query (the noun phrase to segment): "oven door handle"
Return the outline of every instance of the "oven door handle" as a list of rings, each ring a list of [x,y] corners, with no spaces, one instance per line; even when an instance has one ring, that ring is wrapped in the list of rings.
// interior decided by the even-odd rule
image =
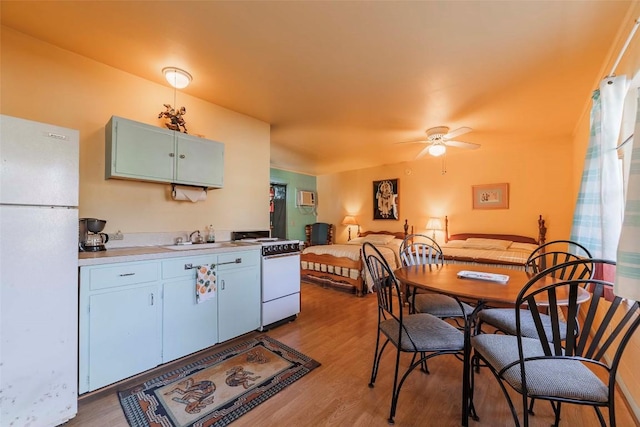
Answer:
[[[294,252],[290,253],[280,254],[264,256],[263,257],[264,260],[271,259],[280,258],[284,257],[295,256],[300,255],[300,252]]]

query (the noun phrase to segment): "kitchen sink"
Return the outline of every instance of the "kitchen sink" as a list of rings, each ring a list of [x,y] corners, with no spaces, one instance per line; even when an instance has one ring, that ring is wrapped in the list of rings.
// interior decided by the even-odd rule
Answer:
[[[163,246],[167,249],[176,250],[195,250],[202,249],[219,248],[224,247],[235,246],[235,243],[225,242],[218,242],[214,243],[190,244],[181,244],[177,245]]]

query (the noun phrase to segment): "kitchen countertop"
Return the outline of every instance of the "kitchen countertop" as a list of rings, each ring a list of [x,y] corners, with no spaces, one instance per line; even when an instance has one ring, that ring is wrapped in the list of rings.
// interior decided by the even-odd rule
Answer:
[[[237,242],[221,242],[221,246],[213,248],[209,247],[199,248],[196,243],[187,249],[175,250],[169,249],[165,246],[145,246],[107,249],[106,251],[90,252],[79,252],[79,260],[78,264],[80,267],[124,262],[142,261],[158,259],[175,258],[198,255],[212,254],[252,250],[259,250],[261,247],[259,243]]]

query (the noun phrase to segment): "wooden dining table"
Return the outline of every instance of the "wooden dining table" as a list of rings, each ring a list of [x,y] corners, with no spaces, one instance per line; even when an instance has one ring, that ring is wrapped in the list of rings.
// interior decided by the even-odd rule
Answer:
[[[401,267],[394,272],[395,276],[403,285],[443,294],[473,303],[475,307],[473,314],[465,319],[464,332],[465,337],[464,344],[463,400],[468,403],[463,407],[462,422],[463,427],[468,425],[468,417],[478,420],[473,404],[470,400],[470,375],[471,363],[470,358],[472,325],[478,312],[487,306],[496,305],[503,306],[507,305],[513,307],[522,288],[533,278],[534,274],[521,270],[481,265],[451,264],[442,265],[417,265]],[[460,271],[468,271],[495,274],[508,276],[506,283],[458,277]],[[567,294],[559,287],[557,304],[561,306],[568,304]],[[545,277],[537,282],[535,287],[542,287],[558,281],[550,277]],[[591,295],[585,290],[579,287],[578,304],[588,300]]]

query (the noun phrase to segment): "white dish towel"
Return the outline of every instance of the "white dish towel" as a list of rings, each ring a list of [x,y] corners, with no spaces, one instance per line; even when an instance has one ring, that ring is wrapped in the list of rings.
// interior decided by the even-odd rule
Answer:
[[[196,302],[200,303],[216,297],[216,289],[217,291],[216,283],[215,264],[205,264],[197,267],[196,282]]]

